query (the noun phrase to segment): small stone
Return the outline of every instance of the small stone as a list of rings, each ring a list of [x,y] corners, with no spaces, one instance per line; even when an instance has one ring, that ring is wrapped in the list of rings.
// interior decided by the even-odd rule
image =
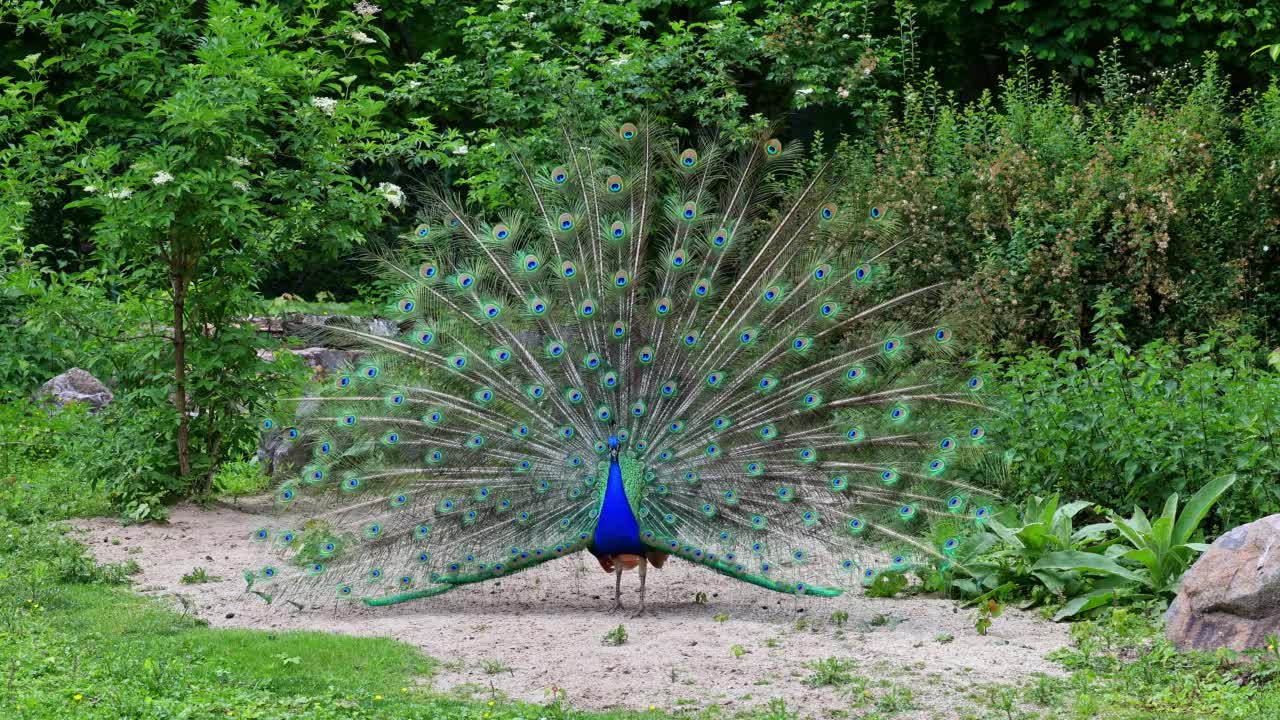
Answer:
[[[236,616],[234,612],[227,612],[225,616],[226,619],[232,619]]]

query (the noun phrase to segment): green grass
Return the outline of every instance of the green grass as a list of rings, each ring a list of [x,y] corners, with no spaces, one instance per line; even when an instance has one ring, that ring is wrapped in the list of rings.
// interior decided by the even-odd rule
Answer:
[[[1034,677],[1019,686],[975,686],[961,720],[1090,720],[1248,720],[1280,717],[1280,657],[1274,653],[1243,658],[1227,651],[1216,653],[1176,653],[1166,639],[1154,608],[1146,615],[1118,609],[1095,621],[1079,622],[1072,626],[1073,645],[1050,655],[1070,673],[1067,678]]]
[[[151,601],[101,586],[71,586],[49,603],[48,629],[65,638],[79,635],[111,648],[111,655],[124,650],[137,661],[152,657],[154,665],[180,660],[193,675],[244,681],[248,684],[285,694],[317,694],[334,685],[389,694],[414,676],[430,673],[430,663],[410,646],[376,639],[343,637],[324,633],[301,632],[267,633],[255,631],[210,629],[204,621],[163,609]]]
[[[213,487],[217,496],[231,499],[259,494],[266,490],[271,483],[271,478],[264,473],[262,466],[255,462],[245,461],[235,461],[224,464],[215,475]]]
[[[26,460],[5,464],[0,469],[0,519],[26,523],[75,517],[102,516],[116,514],[105,493],[92,487],[69,468],[58,462],[31,462]]]
[[[0,660],[4,676],[0,690],[0,716],[36,720],[73,718],[253,718],[257,720],[327,720],[341,718],[382,718],[389,720],[440,718],[509,720],[541,717],[623,719],[661,716],[643,713],[578,713],[556,708],[448,699],[419,689],[419,681],[429,677],[434,663],[409,645],[390,640],[304,632],[273,633],[243,630],[210,629],[203,621],[162,608],[154,601],[134,596],[122,589],[99,585],[64,585],[44,591],[37,602],[6,597]]]
[[[513,704],[497,696],[490,705],[488,688],[476,686],[473,700],[445,697],[424,688],[437,663],[400,641],[312,633],[211,629],[202,621],[120,588],[125,568],[93,566],[80,546],[45,526],[0,523],[0,717],[28,720],[134,718],[252,718],[256,720],[335,720],[339,718],[521,720],[547,719],[654,720],[661,718],[786,718],[812,715],[808,708],[767,705],[741,715],[717,708],[593,713],[570,710],[571,697],[540,705]],[[1033,678],[1020,685],[979,686],[950,703],[963,719],[1072,720],[1242,719],[1280,716],[1280,656],[1242,664],[1215,655],[1174,653],[1148,616],[1118,610],[1102,620],[1073,625],[1074,645],[1054,656],[1070,674],[1064,679]],[[890,718],[924,705],[910,679],[875,686],[851,672],[848,658],[830,658],[809,666],[808,684],[829,687],[847,702],[848,718]],[[938,707],[938,718],[955,717],[947,708]]]
[[[630,720],[668,717],[660,712],[585,713],[569,710],[563,694],[537,706],[488,699],[487,688],[477,688],[480,701],[444,697],[423,688],[437,663],[409,645],[392,640],[307,632],[273,632],[208,628],[206,621],[169,609],[159,600],[137,596],[123,586],[129,567],[94,565],[83,548],[49,523],[19,524],[0,519],[0,718],[26,720],[149,718],[251,718],[255,720],[334,720],[350,718],[389,720],[500,720],[565,719]]]
[[[1023,720],[1247,720],[1280,717],[1280,654],[1238,662],[1227,654],[1177,654],[1162,637],[1156,607],[1145,614],[1122,609],[1072,627],[1073,645],[1053,655],[1069,675],[1064,678],[1032,678],[1021,684],[978,686],[938,707],[927,706],[911,679],[873,684],[853,671],[849,658],[829,658],[806,667],[796,681],[830,688],[849,709],[789,707],[777,700],[742,715],[718,708],[590,713],[568,709],[574,698],[554,697],[540,706],[508,702],[477,685],[472,700],[445,697],[425,689],[433,669],[454,659],[430,660],[410,646],[388,639],[358,638],[318,633],[210,629],[204,622],[121,588],[134,567],[96,565],[79,545],[44,520],[98,503],[81,484],[75,505],[48,505],[58,494],[46,484],[12,482],[0,487],[0,718],[24,720],[147,718],[250,718],[254,720],[336,720],[340,718],[475,720],[622,720],[837,717],[886,720],[916,707],[940,718]],[[885,614],[869,626],[890,625],[893,617]],[[485,669],[502,673],[506,666],[495,660]]]

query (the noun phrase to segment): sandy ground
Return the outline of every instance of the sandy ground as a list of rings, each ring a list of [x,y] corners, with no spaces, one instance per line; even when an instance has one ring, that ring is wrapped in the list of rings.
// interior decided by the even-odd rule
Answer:
[[[261,565],[260,548],[246,538],[265,520],[247,509],[223,506],[208,510],[185,505],[174,508],[169,523],[124,527],[109,518],[78,521],[77,532],[101,562],[137,561],[143,567],[134,588],[177,604],[184,595],[190,610],[216,627],[316,630],[393,638],[416,645],[443,664],[428,681],[438,691],[545,702],[552,687],[563,691],[568,704],[582,708],[703,708],[717,704],[728,713],[781,698],[801,717],[828,717],[835,711],[870,712],[891,683],[911,689],[917,709],[894,715],[905,720],[954,717],[958,708],[973,707],[966,695],[983,683],[1012,683],[1033,673],[1060,674],[1044,655],[1068,643],[1067,628],[1012,609],[996,620],[985,638],[973,630],[975,613],[944,599],[870,599],[853,592],[836,599],[791,598],[743,584],[673,558],[664,569],[649,571],[649,616],[634,619],[609,612],[613,581],[585,554],[555,561],[500,582],[464,587],[440,597],[379,609],[348,605],[297,612],[244,594],[243,568]],[[804,683],[814,672],[806,663],[832,657],[853,660],[852,673],[867,680],[865,691],[859,684],[813,689]],[[179,578],[200,566],[221,581],[185,586]],[[629,639],[622,646],[605,646],[604,634],[623,623]],[[633,572],[624,576],[624,603],[634,604],[638,578]],[[842,626],[831,618],[839,610],[848,614]]]

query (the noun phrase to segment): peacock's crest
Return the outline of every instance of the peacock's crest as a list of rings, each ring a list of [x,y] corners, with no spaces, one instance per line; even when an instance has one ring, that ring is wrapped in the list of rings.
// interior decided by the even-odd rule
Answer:
[[[838,182],[825,167],[801,176],[799,148],[766,138],[734,154],[710,140],[685,149],[651,125],[628,123],[590,147],[567,141],[560,163],[540,168],[514,157],[526,196],[497,218],[476,218],[448,194],[430,194],[405,247],[378,260],[399,289],[386,314],[398,321],[399,335],[389,338],[358,329],[331,329],[366,351],[362,361],[293,403],[291,425],[267,419],[262,426],[312,448],[311,462],[276,490],[280,506],[305,506],[312,519],[254,534],[283,550],[277,563],[247,572],[251,590],[270,597],[274,586],[386,604],[508,574],[593,547],[606,505],[611,463],[616,462],[641,544],[772,590],[829,596],[876,576],[867,543],[873,537],[901,548],[887,568],[956,553],[959,539],[925,531],[939,519],[981,520],[981,488],[966,481],[959,462],[983,437],[980,377],[965,378],[953,354],[953,331],[929,304],[938,286],[901,288],[889,261],[904,245],[892,214],[881,207],[845,209],[829,201]]]

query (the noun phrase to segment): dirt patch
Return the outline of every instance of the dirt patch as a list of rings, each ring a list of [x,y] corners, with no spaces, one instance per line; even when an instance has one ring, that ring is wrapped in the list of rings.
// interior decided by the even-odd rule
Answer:
[[[247,538],[268,520],[250,508],[220,507],[208,510],[185,505],[174,508],[169,523],[122,527],[112,519],[78,520],[78,533],[101,562],[137,561],[143,567],[134,587],[144,594],[166,597],[217,627],[313,630],[395,638],[415,645],[444,664],[429,681],[436,690],[544,702],[552,688],[563,690],[569,704],[583,708],[747,708],[781,697],[792,710],[815,717],[863,705],[870,711],[892,683],[912,691],[915,709],[894,715],[903,719],[947,717],[968,704],[965,694],[982,683],[1011,683],[1034,673],[1058,674],[1044,655],[1068,643],[1067,628],[1014,610],[997,619],[985,638],[973,632],[974,613],[941,599],[871,599],[852,592],[836,599],[792,598],[749,586],[675,559],[649,576],[649,616],[638,618],[608,613],[614,580],[584,554],[555,561],[502,581],[464,587],[439,597],[381,609],[345,604],[296,611],[244,594],[243,569],[262,564],[261,549]],[[806,683],[815,673],[810,663],[832,657],[848,660],[851,682],[814,689]],[[182,585],[181,577],[199,566],[220,581]],[[603,644],[605,634],[624,624],[628,640],[618,647]],[[624,575],[624,602],[635,603],[636,576]],[[848,615],[840,625],[831,617],[839,611]]]

